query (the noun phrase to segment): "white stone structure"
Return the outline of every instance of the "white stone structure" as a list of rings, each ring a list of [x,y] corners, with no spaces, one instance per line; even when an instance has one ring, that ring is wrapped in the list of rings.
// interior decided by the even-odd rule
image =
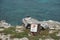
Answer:
[[[22,19],[22,21],[25,25],[25,27],[29,24],[36,23],[40,22],[39,21],[31,17],[26,17]]]
[[[60,29],[60,22],[51,20],[45,21],[39,21],[31,17],[25,17],[27,18],[23,18],[22,22],[26,25],[24,26],[27,26],[27,24],[38,23],[36,24],[41,24],[42,27],[46,29],[46,28],[53,29]]]

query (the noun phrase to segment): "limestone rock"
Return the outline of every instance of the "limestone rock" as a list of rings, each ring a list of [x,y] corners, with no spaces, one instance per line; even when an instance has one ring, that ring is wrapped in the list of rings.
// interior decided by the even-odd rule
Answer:
[[[30,40],[26,37],[22,37],[24,38],[15,38],[12,40]]]
[[[22,38],[19,40],[30,40],[26,37]]]
[[[24,32],[24,27],[22,26],[16,26],[16,31],[19,32]]]

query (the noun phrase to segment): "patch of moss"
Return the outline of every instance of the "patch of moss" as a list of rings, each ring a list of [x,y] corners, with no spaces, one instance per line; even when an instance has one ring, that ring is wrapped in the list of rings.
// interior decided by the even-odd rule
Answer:
[[[8,34],[14,34],[15,32],[15,27],[11,27],[9,28],[5,28],[3,32],[3,33]]]

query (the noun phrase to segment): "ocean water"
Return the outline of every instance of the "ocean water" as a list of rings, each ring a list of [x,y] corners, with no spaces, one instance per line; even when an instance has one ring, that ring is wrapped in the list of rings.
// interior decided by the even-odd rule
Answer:
[[[5,20],[9,23],[11,23],[13,25],[18,25],[22,24],[22,20],[21,22],[22,18],[23,18],[28,15],[39,20],[52,20],[59,21],[60,23],[60,0],[0,0],[0,20]]]

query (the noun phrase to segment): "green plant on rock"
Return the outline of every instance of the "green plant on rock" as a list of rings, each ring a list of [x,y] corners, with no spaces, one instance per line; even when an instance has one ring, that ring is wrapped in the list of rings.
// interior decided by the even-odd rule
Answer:
[[[3,32],[6,34],[11,34],[15,33],[15,27],[11,27],[9,28],[5,28]]]

